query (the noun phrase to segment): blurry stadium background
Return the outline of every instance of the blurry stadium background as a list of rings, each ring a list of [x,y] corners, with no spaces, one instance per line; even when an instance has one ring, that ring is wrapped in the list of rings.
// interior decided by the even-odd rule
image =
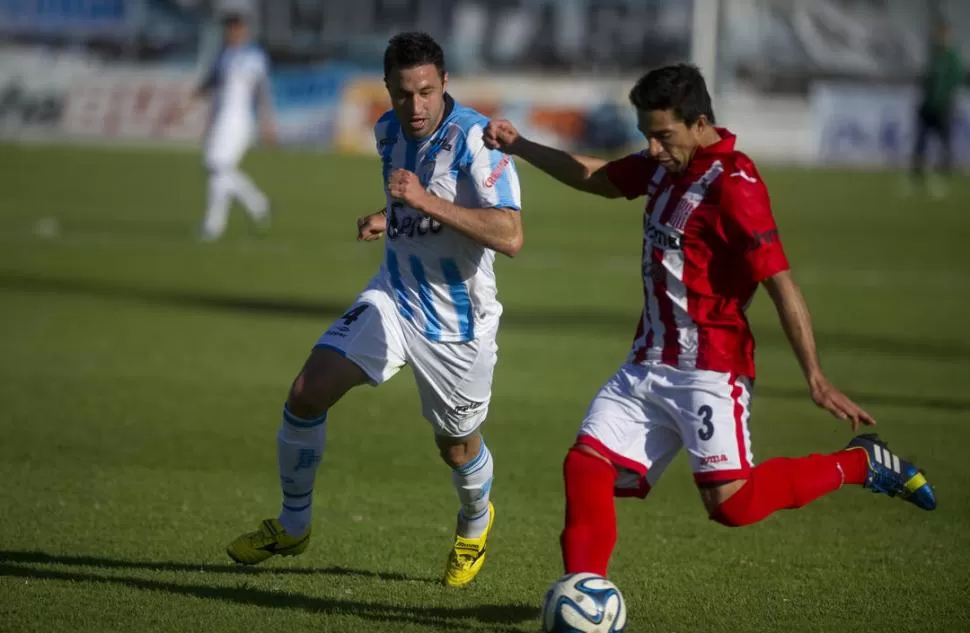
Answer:
[[[0,136],[17,139],[53,138],[169,142],[196,138],[203,120],[201,112],[175,127],[158,125],[173,100],[186,92],[212,62],[219,45],[219,26],[213,19],[221,10],[243,10],[251,13],[256,32],[275,65],[274,86],[285,143],[365,153],[371,150],[371,123],[385,105],[380,73],[381,56],[390,32],[425,29],[446,47],[455,93],[484,112],[509,118],[537,137],[566,146],[611,150],[635,141],[636,133],[625,97],[631,79],[647,67],[690,58],[700,64],[713,85],[719,117],[737,130],[749,152],[758,157],[805,163],[902,164],[911,146],[913,86],[926,64],[932,19],[943,14],[951,22],[963,57],[970,57],[970,38],[958,36],[970,27],[970,5],[964,2],[913,2],[906,0],[696,0],[696,4],[678,0],[428,0],[266,0],[8,0],[0,4]],[[963,100],[954,126],[957,160],[970,163],[970,104]]]
[[[612,156],[640,144],[625,96],[633,79],[652,65],[692,58],[711,79],[719,121],[739,134],[739,146],[760,161],[791,260],[813,311],[824,366],[834,381],[872,410],[892,447],[926,467],[941,499],[935,514],[852,489],[744,530],[729,531],[707,521],[683,459],[678,459],[646,503],[619,503],[620,542],[610,571],[631,608],[630,631],[970,631],[970,476],[965,451],[970,355],[966,316],[970,311],[970,185],[961,171],[944,200],[902,195],[899,186],[913,141],[916,83],[926,63],[932,19],[946,15],[965,64],[970,65],[970,3],[887,0],[271,0],[249,3],[196,0],[0,0],[0,513],[0,631],[534,631],[543,592],[559,573],[558,535],[562,520],[561,461],[590,398],[626,355],[640,308],[640,203],[610,202],[574,193],[522,165],[526,245],[516,260],[498,262],[500,297],[505,305],[493,404],[486,431],[496,462],[497,525],[486,568],[470,591],[448,592],[435,583],[444,564],[457,501],[421,417],[410,378],[351,393],[335,410],[318,488],[314,542],[307,555],[249,570],[228,565],[224,544],[276,510],[275,430],[285,390],[316,337],[364,284],[380,262],[381,248],[354,243],[354,219],[382,206],[371,125],[386,105],[380,61],[388,36],[399,30],[426,29],[445,46],[455,97],[487,114],[510,118],[532,138],[566,148]],[[269,51],[283,149],[251,152],[244,167],[274,200],[274,226],[264,238],[250,235],[242,214],[233,214],[229,233],[215,245],[193,240],[206,193],[197,142],[206,114],[201,107],[168,127],[161,119],[192,87],[218,52],[220,11],[251,10],[259,41]],[[758,342],[759,376],[752,424],[756,458],[837,450],[850,432],[813,408],[769,301],[760,295],[749,312]],[[970,164],[970,98],[963,96],[954,123],[954,149],[962,170]]]

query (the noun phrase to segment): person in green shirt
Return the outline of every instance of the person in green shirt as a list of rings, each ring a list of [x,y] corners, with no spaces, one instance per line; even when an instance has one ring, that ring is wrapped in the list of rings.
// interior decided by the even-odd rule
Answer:
[[[936,24],[928,66],[922,81],[921,94],[917,116],[916,142],[914,147],[912,163],[912,174],[915,181],[921,185],[925,183],[925,158],[927,143],[932,133],[939,138],[942,148],[942,157],[939,170],[943,176],[948,176],[952,165],[951,134],[951,124],[955,108],[957,94],[964,81],[964,71],[958,54],[951,41],[951,31],[947,23],[941,21]],[[945,185],[940,180],[932,180],[928,182],[930,193],[938,197],[946,194]]]

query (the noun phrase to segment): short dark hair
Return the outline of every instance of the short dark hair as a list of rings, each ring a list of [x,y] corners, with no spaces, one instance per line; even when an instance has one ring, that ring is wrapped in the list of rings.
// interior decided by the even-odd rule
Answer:
[[[651,70],[639,79],[631,90],[629,96],[630,101],[637,109],[646,111],[657,110],[672,110],[676,117],[689,126],[694,125],[701,115],[705,115],[710,123],[714,123],[715,119],[710,96],[703,76],[698,68],[693,64],[680,63]]]
[[[437,69],[441,78],[446,73],[445,66],[444,53],[441,47],[430,35],[420,32],[407,32],[395,35],[390,39],[384,55],[384,69],[385,79],[395,69],[405,69],[426,64],[433,64]]]
[[[232,26],[247,24],[247,16],[243,13],[239,11],[230,11],[222,14],[221,21],[224,26]]]

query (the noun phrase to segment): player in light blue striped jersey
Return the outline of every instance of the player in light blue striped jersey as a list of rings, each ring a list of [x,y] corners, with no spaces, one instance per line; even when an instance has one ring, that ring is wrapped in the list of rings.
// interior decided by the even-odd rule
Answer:
[[[496,251],[513,257],[522,246],[519,181],[511,157],[483,145],[487,117],[456,102],[448,93],[443,51],[431,37],[420,33],[403,33],[392,38],[385,53],[385,81],[393,107],[375,125],[375,141],[382,163],[386,209],[358,220],[358,239],[367,241],[385,237],[385,259],[377,274],[347,311],[320,338],[291,388],[278,437],[278,456],[283,495],[280,517],[263,521],[259,530],[242,535],[228,546],[228,554],[239,563],[255,564],[275,554],[301,554],[308,544],[315,473],[324,452],[327,412],[349,389],[361,384],[381,385],[408,363],[414,371],[424,417],[431,422],[442,458],[452,469],[452,477],[460,502],[456,529],[443,580],[449,586],[462,586],[472,581],[482,566],[495,511],[489,499],[493,475],[493,460],[479,430],[487,414],[497,353],[496,334],[502,309],[497,299],[493,265]]]

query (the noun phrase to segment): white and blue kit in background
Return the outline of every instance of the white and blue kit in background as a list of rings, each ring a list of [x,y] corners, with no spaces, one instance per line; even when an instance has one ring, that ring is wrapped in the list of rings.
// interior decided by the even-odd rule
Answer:
[[[362,368],[375,386],[389,379],[406,364],[412,365],[424,413],[438,435],[461,437],[472,433],[485,419],[490,398],[493,371],[497,358],[496,334],[502,307],[498,300],[494,269],[495,251],[387,196],[387,224],[384,261],[379,271],[345,314],[321,337],[316,345],[333,348]],[[520,183],[510,156],[485,147],[482,134],[489,120],[474,110],[458,105],[447,95],[444,119],[436,131],[418,142],[407,138],[392,110],[384,114],[375,126],[376,147],[382,159],[385,194],[390,173],[399,167],[416,173],[428,192],[466,208],[503,208],[521,211]]]
[[[218,56],[204,86],[213,90],[210,119],[204,141],[204,164],[209,174],[208,205],[202,231],[205,238],[216,239],[224,232],[232,199],[238,199],[256,223],[262,223],[267,219],[269,204],[266,196],[237,167],[256,136],[257,128],[257,109],[262,91],[269,91],[269,65],[267,56],[260,47],[250,43],[238,46],[225,47]]]

